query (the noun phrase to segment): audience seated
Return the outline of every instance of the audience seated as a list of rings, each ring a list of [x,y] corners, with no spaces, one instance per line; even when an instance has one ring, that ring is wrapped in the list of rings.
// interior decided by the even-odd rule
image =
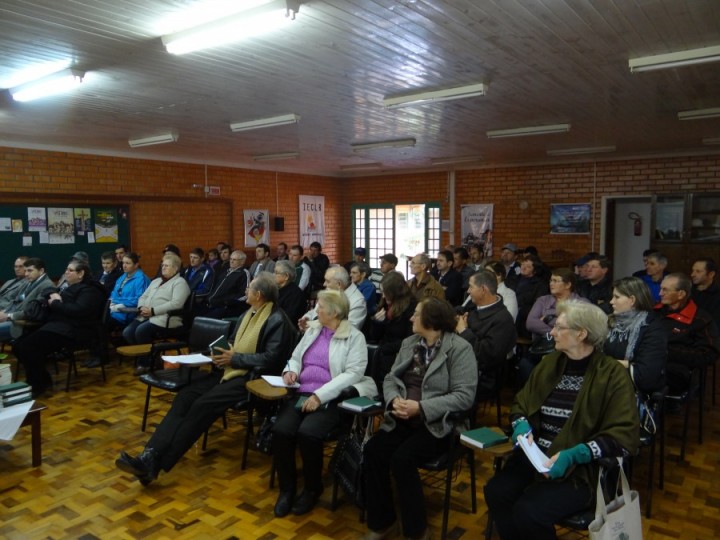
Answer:
[[[613,285],[613,295],[611,302],[613,313],[609,317],[609,334],[604,346],[605,354],[616,359],[627,369],[636,389],[646,395],[650,395],[654,392],[663,390],[665,386],[665,374],[667,355],[667,335],[660,318],[653,310],[653,303],[646,285],[639,277],[626,277],[616,281]]]
[[[230,268],[231,268],[230,261],[231,254],[233,251],[230,245],[224,242],[220,242],[217,247],[219,254],[220,261],[218,265],[216,265],[214,269],[216,272],[216,280],[219,275],[225,275]]]
[[[376,384],[364,374],[367,363],[367,347],[364,335],[347,320],[350,307],[346,296],[336,289],[318,292],[317,309],[317,322],[310,323],[302,339],[293,352],[283,373],[283,381],[289,385],[298,382],[300,386],[294,396],[284,403],[273,429],[273,459],[278,476],[280,493],[273,511],[278,518],[292,512],[297,515],[306,514],[312,510],[322,492],[323,439],[339,424],[340,417],[337,407],[337,398],[345,387],[355,386],[361,396],[373,397],[377,392]],[[300,449],[304,481],[303,490],[296,499],[297,479],[295,448]],[[336,269],[348,275],[341,266]],[[325,274],[333,271],[333,266]]]
[[[431,261],[428,255],[424,253],[420,253],[413,257],[410,263],[410,271],[413,276],[408,282],[410,288],[415,297],[418,302],[427,297],[434,297],[445,301],[445,292],[441,285],[430,275]]]
[[[250,370],[258,367],[278,374],[292,351],[294,326],[276,305],[278,290],[271,273],[261,273],[248,286],[248,302],[251,307],[239,323],[231,350],[221,350],[222,354],[212,355],[214,370],[193,378],[192,383],[177,394],[170,409],[146,444],[141,454],[135,458],[123,451],[115,464],[122,470],[133,475],[145,486],[155,480],[161,470],[169,472],[199,437],[230,407],[247,398],[246,383],[250,378]]]
[[[288,253],[288,245],[284,242],[280,242],[277,246],[276,251],[277,257],[273,260],[276,262],[283,260],[289,260]]]
[[[138,301],[138,313],[135,319],[124,328],[123,333],[124,340],[131,345],[145,343],[149,343],[158,338],[164,338],[172,336],[183,324],[182,317],[178,315],[171,315],[171,312],[182,309],[191,293],[187,283],[180,274],[181,261],[179,256],[171,252],[166,252],[161,264],[162,276],[153,280]],[[139,367],[148,368],[139,362]]]
[[[45,299],[51,290],[55,290],[55,285],[46,273],[44,260],[38,258],[25,258],[23,265],[25,269],[25,284],[13,302],[3,310],[0,310],[0,343],[19,337],[23,332],[23,327],[16,322],[25,320],[25,309],[31,301]]]
[[[477,364],[471,348],[465,340],[455,334],[455,313],[447,301],[429,297],[417,304],[413,318],[413,335],[404,340],[393,366],[384,379],[383,390],[386,403],[384,418],[379,430],[364,446],[363,461],[368,532],[364,539],[389,538],[397,536],[398,528],[391,478],[398,492],[402,533],[407,538],[430,538],[419,466],[447,451],[451,438],[455,436],[453,424],[447,420],[448,413],[466,411],[472,407],[477,387]],[[493,288],[496,280],[492,276]]]
[[[324,276],[330,265],[330,261],[326,255],[322,253],[322,246],[319,242],[315,241],[310,244],[309,254],[305,260],[311,271],[310,284],[313,293],[323,288]]]
[[[505,268],[501,261],[490,261],[485,265],[485,269],[493,272],[496,276],[498,284],[497,289],[497,294],[501,296],[503,300],[503,303],[511,315],[514,321],[516,321],[518,313],[518,307],[516,293],[505,284]],[[464,304],[465,305],[472,301],[469,295]]]
[[[37,397],[52,387],[52,377],[44,365],[48,355],[68,347],[87,346],[95,346],[98,334],[97,327],[106,297],[105,288],[93,280],[89,265],[76,259],[70,259],[65,274],[66,287],[60,292],[52,292],[47,296],[49,316],[48,320],[36,330],[17,339],[13,344],[13,350],[18,360],[23,366],[29,384],[32,388],[33,396]]]
[[[357,247],[354,251],[354,259],[344,264],[343,266],[349,274],[352,264],[366,262],[366,249],[363,247]]]
[[[516,327],[518,331],[518,336],[530,338],[532,333],[527,329],[526,324],[529,312],[537,299],[542,296],[548,294],[549,290],[548,282],[540,278],[536,273],[537,269],[541,267],[543,263],[536,257],[532,256],[528,256],[523,259],[520,268],[520,277],[516,282],[515,289],[518,305],[518,316],[516,320]]]
[[[102,252],[101,261],[102,271],[97,274],[95,278],[100,284],[104,286],[108,294],[113,290],[116,282],[123,272],[121,263],[118,263],[115,252],[111,251]]]
[[[398,259],[393,253],[386,253],[380,257],[380,268],[373,270],[369,279],[375,286],[377,294],[380,295],[380,283],[385,275],[396,270]]]
[[[602,354],[602,346],[607,334],[607,315],[592,304],[569,300],[559,305],[557,322],[552,331],[557,350],[546,357],[532,373],[528,382],[516,396],[510,414],[513,430],[512,441],[524,436],[550,457],[550,471],[539,475],[521,450],[515,450],[502,469],[487,482],[484,491],[489,510],[503,539],[556,539],[555,523],[591,506],[596,492],[600,458],[635,455],[639,442],[639,422],[633,387],[622,366],[615,360]]]
[[[274,271],[275,263],[270,257],[270,248],[266,243],[261,243],[256,246],[255,252],[256,254],[256,260],[251,264],[249,272],[251,277],[256,277],[260,272],[265,271],[271,273]]]
[[[587,261],[584,271],[584,278],[578,282],[576,287],[577,293],[599,307],[606,313],[612,312],[612,306],[609,304],[612,297],[611,261],[603,256],[599,255],[590,257]]]
[[[137,313],[138,302],[140,298],[150,285],[150,280],[139,266],[139,256],[133,252],[124,254],[122,265],[124,273],[117,281],[114,288],[110,295],[110,314],[109,323],[111,327],[126,327],[135,317]]]
[[[445,298],[452,306],[459,306],[463,301],[466,287],[463,287],[464,276],[453,267],[453,253],[448,250],[442,250],[437,254],[436,264],[430,273],[438,282],[444,290],[445,294]]]
[[[6,310],[13,303],[23,287],[28,283],[25,276],[25,268],[24,264],[28,257],[26,256],[19,256],[14,263],[14,273],[15,277],[5,282],[0,289],[0,310]]]
[[[331,290],[343,291],[349,302],[349,313],[347,317],[351,325],[358,329],[362,329],[365,323],[367,316],[367,308],[364,296],[359,290],[355,284],[351,283],[349,275],[342,266],[337,265],[333,265],[326,271],[324,283],[325,288]],[[308,322],[318,319],[317,306],[309,311],[299,320],[298,325],[301,331],[305,332]]]
[[[304,261],[304,251],[302,246],[298,245],[294,245],[290,248],[289,255],[290,261],[295,265],[296,275],[295,281],[298,286],[305,294],[308,299],[309,298],[310,288],[311,269]]]
[[[189,259],[190,265],[182,271],[182,276],[188,284],[191,293],[195,293],[197,299],[210,293],[214,279],[214,273],[211,267],[204,262],[204,249],[197,247],[190,252]]]
[[[163,248],[162,252],[164,257],[161,260],[156,273],[155,278],[159,278],[163,276],[162,267],[165,255],[169,253],[174,254],[180,259],[180,266],[178,272],[182,275],[183,268],[181,259],[180,250],[176,245],[172,244],[166,244]]]
[[[495,387],[498,370],[515,346],[517,335],[513,319],[497,293],[497,278],[493,272],[483,270],[472,275],[468,291],[473,304],[469,311],[457,317],[456,332],[472,345],[479,373],[478,388],[491,392]]]
[[[373,316],[377,309],[377,305],[376,290],[373,284],[369,281],[368,277],[370,273],[370,267],[365,263],[354,263],[351,267],[350,274],[350,278],[352,282],[358,289],[364,297],[366,304],[367,313],[369,316]]]
[[[207,251],[206,256],[206,262],[213,270],[215,276],[220,264],[220,257],[219,252],[216,248],[212,248]]]
[[[515,290],[515,286],[520,277],[520,266],[516,256],[518,249],[517,245],[513,243],[507,243],[501,247],[500,259],[505,268],[505,283],[508,288]]]
[[[662,254],[658,252],[648,255],[645,265],[646,267],[646,274],[641,277],[648,287],[652,297],[655,302],[661,301],[660,290],[663,279],[667,274],[666,269],[669,260]]]
[[[122,266],[122,263],[125,255],[131,251],[128,246],[124,244],[120,244],[115,248],[114,252],[118,265]]]
[[[462,247],[458,247],[453,250],[453,268],[462,275],[462,285],[463,293],[468,289],[470,276],[475,272],[474,268],[468,265],[470,256],[466,248]]]
[[[469,249],[470,261],[469,265],[473,270],[475,272],[483,269],[484,264],[483,255],[483,249],[481,245],[477,244],[472,244]]]
[[[641,278],[647,274],[646,266],[649,255],[659,252],[655,249],[645,249],[642,254],[643,264],[643,268],[637,271],[632,274],[633,277],[639,277]]]
[[[246,254],[241,250],[235,250],[228,257],[229,266],[227,270],[219,270],[210,293],[201,304],[195,306],[195,315],[218,319],[239,316],[249,308],[246,302],[246,289],[250,281],[250,274],[244,266],[246,259]]]
[[[71,262],[72,261],[78,262],[87,265],[88,268],[91,268],[89,257],[87,253],[83,251],[76,251],[71,258]],[[67,272],[64,272],[60,278],[57,283],[58,292],[61,292],[70,285],[67,281]],[[92,280],[92,270],[90,270],[90,277]]]
[[[690,296],[692,287],[690,279],[683,273],[670,273],[663,279],[660,289],[660,303],[654,307],[661,317],[668,341],[667,374],[667,383],[670,395],[680,395],[689,389],[691,372],[695,368],[711,365],[717,358],[720,351],[720,339],[717,326],[709,313],[697,306]]]
[[[693,284],[692,293],[692,297],[695,303],[710,314],[717,325],[720,327],[720,287],[715,281],[717,270],[716,262],[711,258],[701,258],[693,262],[691,277]]]
[[[307,310],[307,303],[305,295],[299,288],[295,282],[295,267],[289,260],[280,260],[275,263],[274,275],[276,283],[279,288],[279,296],[277,304],[286,314],[293,324],[297,324],[300,319]]]

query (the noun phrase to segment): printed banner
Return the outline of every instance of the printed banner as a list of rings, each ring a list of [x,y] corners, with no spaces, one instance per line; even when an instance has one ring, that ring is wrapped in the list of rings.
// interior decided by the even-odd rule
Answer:
[[[74,208],[74,216],[75,230],[76,234],[80,235],[84,235],[88,232],[93,232],[90,208]]]
[[[35,232],[43,231],[43,232],[47,230],[47,223],[46,212],[44,207],[28,207],[28,231]]]
[[[71,244],[75,242],[73,212],[73,208],[48,208],[48,219],[47,230],[49,234],[49,244]]]
[[[575,204],[551,204],[550,220],[551,234],[589,234],[590,230],[591,204],[587,203],[579,203]]]
[[[269,244],[269,228],[268,226],[269,212],[266,208],[262,210],[244,210],[245,236],[245,247],[255,247],[261,243]]]
[[[461,236],[462,246],[468,249],[474,244],[482,247],[484,258],[492,258],[492,252],[493,204],[477,204],[473,205],[461,205]]]
[[[324,212],[324,196],[309,196],[299,195],[299,222],[300,244],[306,248],[315,240],[324,246],[325,227]]]
[[[96,209],[94,221],[95,223],[95,241],[98,243],[116,243],[119,241],[117,213],[114,209]]]

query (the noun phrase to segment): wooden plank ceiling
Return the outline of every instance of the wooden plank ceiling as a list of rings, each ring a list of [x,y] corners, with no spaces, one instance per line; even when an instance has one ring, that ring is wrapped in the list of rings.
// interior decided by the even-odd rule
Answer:
[[[702,138],[720,137],[720,119],[678,121],[677,111],[720,107],[720,62],[631,75],[628,58],[720,45],[720,3],[716,0],[339,0],[303,2],[296,19],[282,31],[183,56],[167,54],[159,36],[181,28],[178,17],[190,11],[195,22],[219,16],[219,8],[243,3],[214,0],[4,0],[0,1],[0,89],[21,70],[41,63],[68,60],[87,73],[81,88],[72,93],[27,103],[15,103],[6,91],[0,92],[0,145],[41,148],[343,176],[348,165],[381,163],[381,172],[433,169],[432,159],[481,155],[475,165],[548,161],[547,150],[616,145],[615,156],[710,152],[714,147],[702,147]],[[383,108],[383,97],[480,83],[489,84],[487,96],[394,109]],[[570,133],[496,140],[487,139],[488,130],[570,122]],[[290,113],[301,115],[299,124],[232,134],[229,123]],[[130,149],[127,138],[172,128],[180,132],[177,143]],[[350,144],[414,137],[416,146],[353,152]],[[299,151],[297,160],[253,162],[252,155]]]

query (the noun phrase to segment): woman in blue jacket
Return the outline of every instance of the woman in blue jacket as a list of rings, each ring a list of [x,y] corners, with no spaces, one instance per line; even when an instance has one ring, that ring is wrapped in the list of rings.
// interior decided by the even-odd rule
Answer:
[[[143,294],[150,284],[150,280],[139,267],[139,256],[134,252],[124,254],[122,265],[124,274],[117,280],[110,297],[111,302],[110,309],[112,322],[114,326],[126,327],[135,317],[136,315],[134,308],[137,308],[139,298]]]

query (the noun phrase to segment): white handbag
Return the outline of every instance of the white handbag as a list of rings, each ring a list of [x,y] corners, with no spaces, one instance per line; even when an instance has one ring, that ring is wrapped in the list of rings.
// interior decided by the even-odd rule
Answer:
[[[640,503],[638,491],[630,490],[628,481],[622,466],[622,458],[618,458],[620,465],[619,470],[621,489],[621,493],[610,502],[606,504],[599,477],[598,482],[595,518],[588,527],[590,540],[642,540],[642,527]]]

